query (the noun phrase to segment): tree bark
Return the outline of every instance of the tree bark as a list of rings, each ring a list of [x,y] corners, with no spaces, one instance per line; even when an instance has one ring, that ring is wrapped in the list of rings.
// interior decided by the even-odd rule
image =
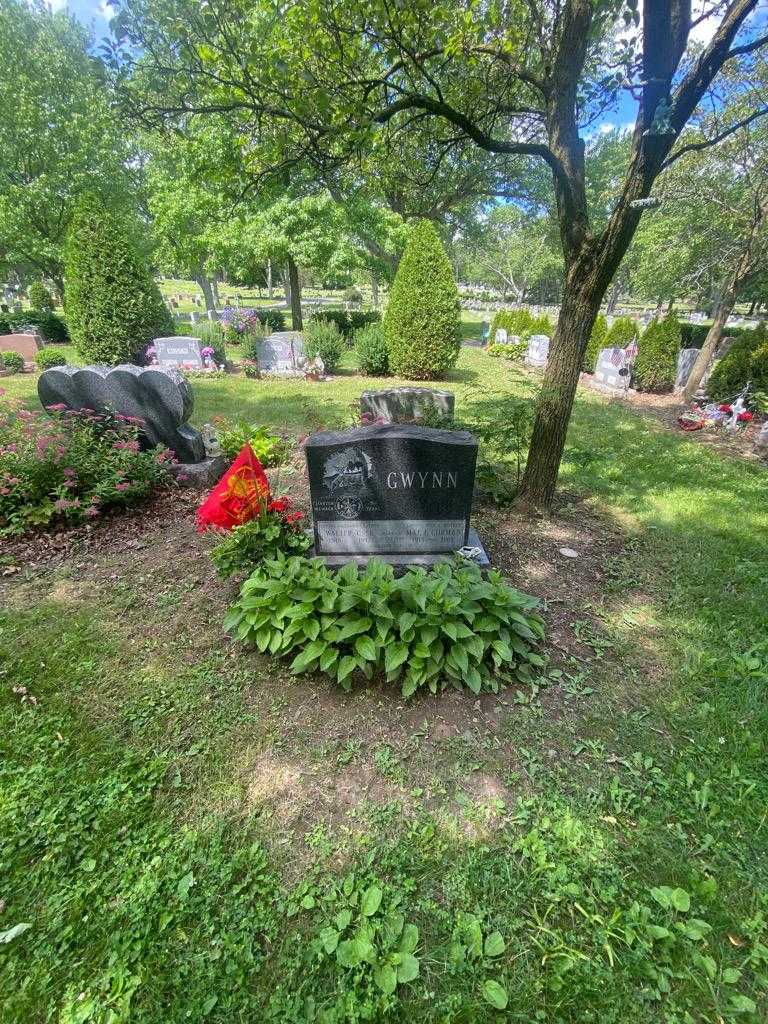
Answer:
[[[293,330],[300,331],[303,329],[303,322],[301,308],[301,290],[298,267],[290,254],[287,259],[287,267],[290,296],[288,300],[291,307]]]
[[[683,401],[689,403],[696,392],[722,339],[725,325],[735,305],[740,287],[750,274],[752,269],[754,246],[768,211],[768,200],[756,209],[750,233],[746,240],[741,254],[724,288],[715,312],[714,320],[681,395]]]
[[[610,293],[606,310],[607,315],[612,315],[614,311],[619,298],[620,290],[620,285],[618,281],[614,281]]]
[[[273,298],[273,286],[272,267],[271,260],[267,260],[266,277],[267,290],[268,294],[268,299],[271,301]]]
[[[199,286],[203,293],[207,313],[211,311],[215,312],[217,307],[215,302],[214,295],[210,280],[203,274],[201,273],[192,277]]]
[[[605,291],[598,288],[578,289],[573,280],[567,282],[557,326],[551,343],[534,425],[520,496],[523,502],[538,505],[549,505],[554,494],[572,408],[585,350]]]
[[[211,281],[211,287],[214,303],[217,308],[220,304],[220,299],[218,287],[218,281],[216,276],[214,276]]]

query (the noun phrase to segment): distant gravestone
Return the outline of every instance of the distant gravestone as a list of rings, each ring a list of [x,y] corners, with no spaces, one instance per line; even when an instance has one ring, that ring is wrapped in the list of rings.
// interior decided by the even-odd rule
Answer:
[[[262,372],[282,376],[302,376],[305,356],[301,332],[289,331],[273,333],[258,343],[257,350],[259,367]]]
[[[155,349],[155,357],[159,365],[165,367],[188,367],[203,368],[203,360],[201,355],[199,339],[191,336],[156,337],[153,342]]]
[[[506,329],[502,328],[497,328],[495,332],[494,341],[495,344],[506,344],[507,342],[508,333]]]
[[[453,552],[477,541],[469,526],[478,443],[470,433],[411,426],[369,426],[342,432],[322,432],[310,436],[305,445],[311,499],[316,554],[342,556],[379,555],[391,562],[436,561],[447,552]]]
[[[7,335],[0,335],[0,353],[12,351],[16,352],[24,358],[25,362],[34,362],[38,351],[44,347],[44,341],[38,332],[26,332]]]
[[[762,426],[755,440],[755,444],[761,449],[768,452],[768,420]]]
[[[599,354],[593,378],[594,382],[616,392],[625,392],[629,389],[631,377],[630,369],[624,350],[618,347],[601,349]]]
[[[542,367],[546,365],[549,350],[550,340],[548,336],[542,335],[532,335],[529,339],[525,360],[528,365]]]
[[[680,350],[678,357],[675,383],[674,390],[678,391],[683,389],[687,383],[694,365],[700,352],[699,348],[688,348]]]
[[[122,364],[113,368],[102,366],[77,367],[69,365],[54,367],[44,371],[38,381],[38,397],[45,408],[59,404],[75,410],[91,409],[99,413],[110,412],[139,419],[144,440],[150,446],[161,444],[171,448],[182,463],[197,463],[205,459],[205,448],[201,434],[187,422],[193,408],[193,394],[191,386],[179,370],[171,368],[141,367],[131,364]]]
[[[452,392],[418,387],[403,387],[362,392],[360,400],[361,419],[380,420],[386,423],[410,423],[436,416],[444,420],[452,421],[454,416],[455,396]]]

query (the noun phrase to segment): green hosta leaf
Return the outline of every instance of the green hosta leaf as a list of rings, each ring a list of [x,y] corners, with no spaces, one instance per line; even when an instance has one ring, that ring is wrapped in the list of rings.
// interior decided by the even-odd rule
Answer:
[[[725,984],[734,984],[738,982],[741,977],[741,971],[736,968],[730,967],[723,970],[722,979]]]
[[[307,638],[313,641],[318,637],[320,629],[320,621],[315,617],[307,619],[304,624],[304,633]]]
[[[381,991],[388,995],[392,994],[396,990],[398,978],[394,969],[390,964],[385,964],[376,968],[373,973],[374,982]]]
[[[507,644],[500,640],[494,640],[492,643],[493,650],[497,652],[502,659],[506,661],[513,661],[513,652]]]
[[[730,1005],[733,1012],[740,1013],[754,1013],[756,1010],[756,1003],[750,998],[744,995],[739,994],[730,996]]]
[[[652,924],[648,924],[647,929],[648,933],[652,939],[657,940],[666,939],[671,937],[672,933],[665,927]]]
[[[320,939],[325,951],[329,954],[334,953],[337,948],[339,940],[339,933],[333,928],[329,926],[323,929],[320,934]]]
[[[356,653],[365,660],[370,661],[375,661],[377,657],[377,650],[376,646],[371,638],[366,636],[359,636],[356,640],[354,645]]]
[[[387,645],[385,652],[384,666],[387,673],[393,672],[405,662],[408,656],[408,645],[401,642],[395,642]]]
[[[369,887],[362,896],[361,903],[361,913],[367,917],[373,916],[379,909],[382,899],[383,894],[381,889],[374,884]]]
[[[501,984],[491,979],[485,981],[482,991],[483,996],[488,1003],[498,1010],[502,1010],[506,1008],[508,1003],[508,998],[506,990]]]
[[[325,650],[327,645],[325,641],[320,640],[316,640],[311,643],[302,651],[297,656],[291,664],[290,668],[293,673],[300,673],[306,670],[312,663],[316,661]]]
[[[417,690],[419,683],[417,678],[410,672],[405,678],[402,685],[401,692],[403,697],[409,697]]]
[[[319,664],[321,671],[325,672],[329,671],[339,658],[339,652],[333,648],[327,648],[321,656]]]
[[[409,953],[403,953],[401,961],[397,968],[397,981],[404,984],[414,980],[419,974],[420,967],[418,959]]]
[[[372,625],[372,620],[367,617],[363,617],[340,623],[339,626],[337,640],[341,641],[357,634],[367,633],[370,629]]]
[[[490,957],[496,957],[502,954],[506,948],[504,939],[499,931],[494,931],[487,936],[484,946],[484,955]]]
[[[337,914],[334,920],[337,927],[340,932],[346,929],[349,925],[352,919],[352,912],[348,909],[344,909]]]
[[[340,682],[352,673],[357,667],[357,663],[354,657],[348,656],[342,657],[337,670],[337,681]]]
[[[470,666],[466,673],[465,679],[468,686],[473,693],[478,694],[480,693],[482,685],[482,679],[477,668]]]

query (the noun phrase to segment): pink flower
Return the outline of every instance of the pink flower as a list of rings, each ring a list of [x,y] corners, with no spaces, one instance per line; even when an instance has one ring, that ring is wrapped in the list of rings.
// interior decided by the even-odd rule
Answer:
[[[50,411],[59,412],[64,411],[68,408],[65,403],[55,403],[45,407]]]
[[[85,515],[92,518],[97,517],[100,513],[99,507],[92,505],[85,509]]]
[[[131,485],[127,482],[120,482],[115,485],[115,490],[119,492],[125,491],[129,489]]]
[[[66,467],[62,470],[65,477],[74,477],[77,475],[76,470],[72,467]]]

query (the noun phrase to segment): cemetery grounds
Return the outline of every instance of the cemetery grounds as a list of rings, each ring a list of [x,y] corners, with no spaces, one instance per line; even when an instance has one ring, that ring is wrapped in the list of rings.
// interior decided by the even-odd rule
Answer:
[[[285,665],[242,649],[224,636],[221,624],[234,589],[218,580],[193,523],[196,496],[183,490],[93,528],[88,538],[6,546],[0,557],[0,1021],[7,1022],[345,1021],[708,1022],[765,1020],[768,983],[768,782],[766,778],[768,677],[768,513],[765,468],[708,448],[618,403],[580,388],[552,517],[481,506],[472,517],[493,559],[516,586],[543,599],[549,661],[534,686],[475,697],[462,692],[404,700],[383,684],[345,694],[326,680],[288,675]],[[196,425],[222,414],[301,434],[349,422],[348,406],[377,382],[347,372],[325,384],[196,378]],[[332,943],[339,920],[351,912],[379,928],[403,914],[419,973],[384,995],[380,963],[340,964]],[[534,377],[465,347],[446,385],[456,392],[458,415],[507,391],[529,395]],[[4,380],[5,391],[34,400],[33,377]],[[282,482],[301,498],[303,482],[297,473]]]

